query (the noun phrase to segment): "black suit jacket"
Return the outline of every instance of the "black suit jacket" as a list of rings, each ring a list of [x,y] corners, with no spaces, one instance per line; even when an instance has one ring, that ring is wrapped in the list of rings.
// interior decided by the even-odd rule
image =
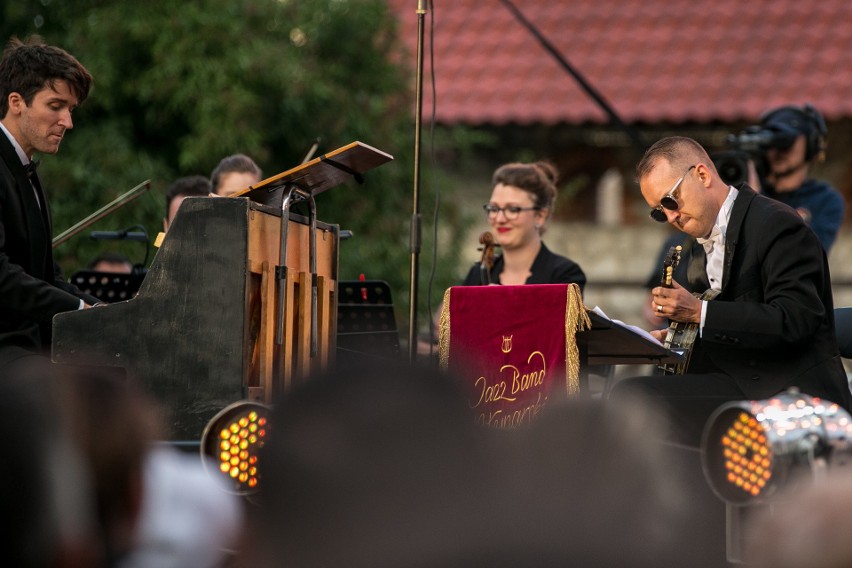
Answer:
[[[751,399],[767,398],[791,386],[797,386],[802,392],[827,398],[849,409],[852,400],[836,343],[830,275],[825,253],[817,238],[794,210],[781,203],[759,194],[744,185],[740,189],[732,209],[726,236],[723,282],[720,295],[708,303],[702,338],[696,342],[688,373],[720,371],[732,377],[745,396]]]
[[[52,256],[52,230],[48,201],[37,179],[38,201],[26,171],[13,146],[4,133],[0,130],[0,366],[30,352],[40,352],[50,346],[50,327],[53,316],[58,313],[78,309],[81,298],[91,303],[97,300],[64,281],[58,266]]]

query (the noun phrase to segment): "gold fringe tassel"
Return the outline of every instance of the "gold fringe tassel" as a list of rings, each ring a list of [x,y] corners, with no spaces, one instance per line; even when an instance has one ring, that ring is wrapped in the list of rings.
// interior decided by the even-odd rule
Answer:
[[[579,383],[580,362],[579,351],[576,341],[576,333],[591,328],[591,322],[583,302],[578,284],[569,284],[567,290],[565,322],[565,330],[566,384],[568,396],[578,395],[580,390]]]
[[[439,366],[442,371],[446,372],[448,368],[449,355],[450,335],[450,287],[445,291],[440,315],[439,328]]]

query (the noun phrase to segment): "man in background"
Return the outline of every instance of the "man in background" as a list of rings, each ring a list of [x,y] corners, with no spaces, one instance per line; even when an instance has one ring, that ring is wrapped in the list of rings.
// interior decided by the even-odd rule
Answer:
[[[811,166],[824,159],[827,131],[823,116],[812,106],[807,104],[802,107],[787,105],[769,111],[761,118],[761,128],[775,134],[775,143],[765,151],[766,176],[762,181],[762,190],[769,196],[793,207],[817,235],[826,252],[830,251],[844,218],[845,202],[840,193],[825,181],[817,180],[810,177]]]
[[[243,154],[233,154],[222,159],[211,174],[212,192],[217,195],[226,197],[257,183],[262,180],[262,172],[258,165],[249,157]]]
[[[183,201],[186,197],[208,197],[211,193],[211,186],[210,182],[206,177],[197,175],[178,178],[169,187],[166,194],[166,216],[163,220],[164,232],[167,232],[177,213]]]
[[[125,274],[129,274],[133,272],[133,265],[129,259],[124,255],[118,252],[110,251],[104,251],[87,264],[87,269],[99,272]]]

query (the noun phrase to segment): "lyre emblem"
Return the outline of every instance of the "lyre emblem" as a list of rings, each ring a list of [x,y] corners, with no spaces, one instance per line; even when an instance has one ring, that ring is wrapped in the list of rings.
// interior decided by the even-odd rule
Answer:
[[[504,353],[509,353],[512,349],[512,336],[503,336],[501,347],[501,351]]]

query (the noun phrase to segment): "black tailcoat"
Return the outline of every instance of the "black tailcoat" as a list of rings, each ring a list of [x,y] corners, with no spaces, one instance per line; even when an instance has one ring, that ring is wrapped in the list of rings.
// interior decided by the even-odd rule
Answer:
[[[50,346],[50,328],[53,316],[58,313],[78,309],[81,298],[92,303],[95,299],[84,294],[64,280],[52,254],[52,232],[49,203],[36,174],[35,181],[31,183],[25,168],[9,139],[0,131],[0,364],[4,364],[28,352],[41,352]]]

